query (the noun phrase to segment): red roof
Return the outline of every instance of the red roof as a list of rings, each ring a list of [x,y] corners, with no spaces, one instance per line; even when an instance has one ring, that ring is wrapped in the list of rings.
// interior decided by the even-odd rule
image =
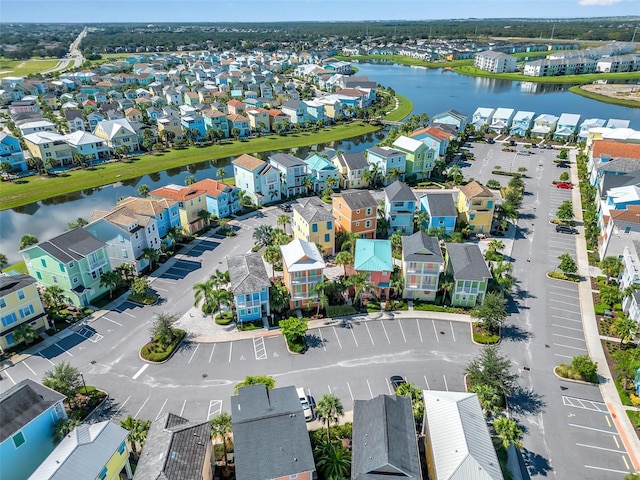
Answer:
[[[420,135],[425,134],[425,133],[434,138],[438,140],[443,140],[450,139],[452,135],[437,127],[429,126],[424,128],[417,130],[413,132],[408,136],[413,137]]]
[[[244,103],[240,101],[234,99],[229,101],[228,101],[227,105],[229,106],[233,106],[244,107]]]
[[[208,178],[194,183],[190,186],[197,189],[204,190],[208,196],[216,198],[221,193],[228,189],[229,190],[234,189],[230,185]]]
[[[617,158],[621,157],[626,158],[640,159],[640,144],[636,144],[620,142],[608,140],[598,140],[593,142],[592,150],[594,158],[598,158],[603,155],[608,155],[613,158]]]
[[[614,210],[610,211],[610,219],[615,220],[631,223],[640,223],[640,205],[628,205],[625,210]]]
[[[159,188],[154,190],[150,192],[150,195],[179,201],[183,201],[191,199],[196,197],[205,193],[205,191],[201,189],[194,188],[191,186],[180,187],[173,185],[175,186],[168,186]]]

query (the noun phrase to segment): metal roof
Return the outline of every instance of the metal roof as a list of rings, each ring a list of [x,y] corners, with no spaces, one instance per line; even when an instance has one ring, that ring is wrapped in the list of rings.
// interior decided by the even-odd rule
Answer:
[[[390,240],[357,239],[356,244],[354,260],[354,269],[358,271],[371,271],[382,272],[382,271],[393,272],[392,252]]]
[[[319,269],[324,269],[326,265],[315,243],[309,242],[300,239],[296,239],[286,245],[280,246],[284,263],[288,272],[298,272]]]

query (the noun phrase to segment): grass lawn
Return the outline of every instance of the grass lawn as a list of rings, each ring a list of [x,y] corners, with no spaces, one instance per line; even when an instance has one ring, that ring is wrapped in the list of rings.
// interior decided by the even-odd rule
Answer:
[[[3,58],[0,61],[0,72],[5,72],[0,74],[0,79],[9,76],[25,76],[42,72],[53,68],[61,61],[58,59],[32,59],[24,61],[16,60],[11,60]]]
[[[406,56],[398,55],[362,55],[358,56],[335,56],[334,58],[345,61],[358,61],[362,62],[382,60],[402,65],[413,66],[419,66],[427,68],[449,68],[467,65],[473,65],[474,61],[472,59],[466,60],[458,60],[438,62],[430,62],[418,59],[414,59]]]
[[[635,108],[640,108],[640,101],[628,100],[621,98],[614,98],[609,96],[597,94],[592,92],[587,91],[576,85],[569,88],[572,93],[594,100],[612,104],[626,107]]]
[[[461,74],[482,77],[488,77],[506,80],[531,82],[540,83],[567,84],[584,84],[591,83],[597,80],[625,80],[640,79],[640,72],[620,73],[606,73],[544,77],[540,77],[526,76],[520,73],[506,73],[496,74],[480,70],[470,65],[458,66],[453,68],[454,71]]]
[[[385,115],[384,120],[393,121],[400,121],[406,117],[410,115],[413,109],[413,104],[408,98],[403,96],[396,93],[396,96],[398,99],[399,104],[397,109]]]
[[[380,127],[360,122],[355,122],[324,129],[318,132],[293,133],[283,137],[275,135],[242,141],[229,141],[222,145],[192,147],[136,157],[126,162],[116,162],[97,166],[91,169],[70,171],[55,177],[37,176],[28,177],[15,182],[4,182],[0,191],[0,202],[2,210],[36,202],[44,199],[113,183],[176,167],[248,153],[285,149],[345,139],[377,131]]]
[[[28,271],[26,265],[24,261],[20,261],[16,263],[8,266],[3,269],[2,268],[2,272],[8,272],[14,270],[24,274],[28,274]]]

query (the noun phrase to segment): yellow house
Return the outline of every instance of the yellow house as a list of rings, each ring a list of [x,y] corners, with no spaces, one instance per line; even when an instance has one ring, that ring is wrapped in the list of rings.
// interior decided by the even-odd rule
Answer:
[[[44,310],[36,285],[36,279],[29,275],[21,274],[4,274],[0,275],[0,353],[22,341],[16,335],[16,329],[25,324],[30,326],[35,332],[39,333],[50,328],[47,316]]]
[[[491,229],[496,199],[490,190],[476,181],[470,183],[459,188],[460,192],[458,197],[457,208],[459,219],[467,223],[472,232],[477,233],[489,232]]]
[[[75,478],[102,480],[119,480],[123,474],[129,479],[133,479],[133,473],[129,461],[129,453],[125,442],[130,432],[110,421],[104,421],[99,423],[89,424],[81,424],[65,437],[31,476],[32,480],[65,480]]]
[[[129,152],[137,151],[140,149],[136,131],[127,119],[115,119],[113,120],[107,120],[99,122],[94,130],[93,134],[103,139],[106,146],[113,150],[121,146],[126,146]]]
[[[69,165],[73,163],[73,153],[69,144],[65,142],[65,136],[59,134],[55,132],[42,131],[29,134],[24,136],[25,145],[33,158],[38,157],[47,165],[51,165],[55,167],[60,166]]]
[[[328,210],[323,201],[316,197],[300,199],[293,207],[292,231],[294,239],[298,239],[313,243],[322,248],[321,253],[323,256],[334,255],[335,251],[335,237],[334,218]]]
[[[178,202],[180,217],[184,233],[191,235],[201,230],[205,227],[205,222],[203,218],[199,216],[199,212],[203,211],[207,211],[206,194],[206,190],[194,188],[190,186],[182,186],[172,184],[156,189],[150,192],[150,196],[154,199],[166,199],[173,200]]]

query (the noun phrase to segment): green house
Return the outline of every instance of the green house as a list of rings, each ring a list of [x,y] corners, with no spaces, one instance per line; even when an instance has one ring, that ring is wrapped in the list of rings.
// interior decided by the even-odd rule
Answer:
[[[100,285],[101,276],[105,273],[111,271],[106,244],[82,228],[76,228],[51,239],[27,248],[22,252],[29,274],[37,279],[38,284],[45,288],[50,286],[57,285],[62,289],[67,300],[77,306],[87,306],[94,300],[107,292],[108,288]]]
[[[417,179],[422,179],[430,177],[435,164],[436,151],[430,148],[422,141],[404,136],[400,136],[393,144],[393,147],[405,153],[406,155],[406,175],[414,174]]]
[[[489,281],[492,277],[487,265],[479,248],[476,244],[472,244],[446,243],[445,271],[453,276],[454,286],[450,294],[452,306],[471,307],[482,302],[486,294]]]

